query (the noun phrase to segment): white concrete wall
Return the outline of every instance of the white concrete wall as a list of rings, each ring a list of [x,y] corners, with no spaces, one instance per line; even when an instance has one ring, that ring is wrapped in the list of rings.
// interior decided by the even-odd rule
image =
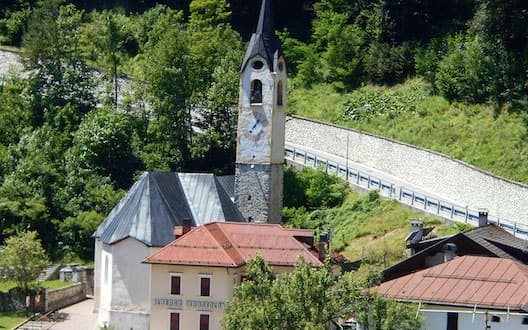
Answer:
[[[286,124],[286,141],[302,145],[331,154],[346,158],[347,135],[349,139],[348,159],[385,172],[422,188],[448,200],[452,200],[461,205],[466,205],[471,209],[488,208],[490,216],[528,224],[528,185],[522,184],[499,177],[457,160],[451,158],[445,155],[396,141],[353,130],[295,117],[289,118]]]
[[[98,311],[100,304],[101,287],[100,289],[101,282],[101,274],[102,260],[101,262],[102,254],[102,243],[100,239],[96,239],[94,245],[94,312]]]
[[[159,248],[151,248],[132,238],[128,238],[113,245],[102,244],[101,261],[101,269],[99,279],[100,292],[99,297],[98,326],[110,325],[117,329],[148,329],[149,325],[150,301],[150,265],[140,263],[147,257],[154,253]]]

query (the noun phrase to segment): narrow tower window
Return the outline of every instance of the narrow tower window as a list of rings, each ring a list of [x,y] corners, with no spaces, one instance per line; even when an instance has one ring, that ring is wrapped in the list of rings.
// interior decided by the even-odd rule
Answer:
[[[253,103],[262,103],[262,82],[259,80],[253,80],[251,83],[251,87],[250,102]]]
[[[277,105],[282,106],[283,104],[283,85],[282,81],[280,81],[278,82],[277,91]]]

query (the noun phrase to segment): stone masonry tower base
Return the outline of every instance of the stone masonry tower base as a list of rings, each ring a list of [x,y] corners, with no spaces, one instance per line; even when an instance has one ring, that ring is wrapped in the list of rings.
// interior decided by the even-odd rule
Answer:
[[[281,223],[282,215],[282,201],[283,168],[282,164],[261,165],[257,164],[244,164],[236,163],[235,182],[235,202],[240,211],[249,222],[264,223]]]

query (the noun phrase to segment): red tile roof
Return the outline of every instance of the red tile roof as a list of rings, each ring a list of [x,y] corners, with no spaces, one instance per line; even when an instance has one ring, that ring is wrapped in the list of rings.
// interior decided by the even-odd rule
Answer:
[[[450,305],[487,308],[521,310],[528,311],[528,266],[510,259],[476,256],[462,256],[442,264],[383,283],[379,287],[380,293],[385,296],[399,300],[412,301],[435,304]]]
[[[169,244],[151,256],[145,259],[144,262],[154,264],[163,264],[236,267],[242,266],[259,252],[269,265],[276,266],[292,266],[296,263],[298,256],[302,255],[307,262],[316,266],[322,266],[321,261],[305,245],[295,238],[300,236],[305,237],[314,235],[314,231],[306,230],[292,230],[284,228],[280,225],[268,224],[213,222],[193,229],[188,233]]]

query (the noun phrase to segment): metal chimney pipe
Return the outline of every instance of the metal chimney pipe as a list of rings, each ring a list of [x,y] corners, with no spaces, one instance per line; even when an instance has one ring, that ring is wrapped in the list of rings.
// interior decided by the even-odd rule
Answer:
[[[488,210],[486,209],[479,209],[478,212],[478,227],[480,227],[484,226],[488,224]]]

